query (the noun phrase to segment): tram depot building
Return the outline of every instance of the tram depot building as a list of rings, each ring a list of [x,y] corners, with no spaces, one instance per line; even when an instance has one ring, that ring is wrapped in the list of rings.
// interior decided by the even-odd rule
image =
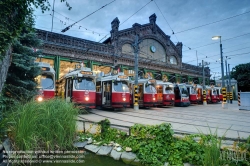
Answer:
[[[164,33],[156,23],[156,15],[154,14],[149,17],[149,23],[142,25],[137,23],[133,24],[131,28],[119,30],[119,19],[115,18],[111,23],[111,30],[110,32],[111,36],[102,43],[95,42],[87,40],[42,30],[36,29],[37,37],[43,41],[43,47],[42,45],[43,55],[37,60],[48,63],[53,66],[56,72],[56,80],[58,80],[67,73],[75,68],[75,65],[83,61],[85,66],[91,68],[97,75],[101,72],[108,73],[112,70],[116,70],[119,68],[125,75],[130,76],[132,80],[134,75],[135,55],[134,46],[136,35],[138,35],[140,43],[139,42],[138,63],[138,76],[145,78],[149,76],[158,80],[165,80],[176,83],[189,83],[202,84],[202,68],[198,66],[182,63],[182,42],[175,44],[171,41],[169,36]],[[210,72],[209,67],[204,67],[206,84],[207,86],[209,84]]]

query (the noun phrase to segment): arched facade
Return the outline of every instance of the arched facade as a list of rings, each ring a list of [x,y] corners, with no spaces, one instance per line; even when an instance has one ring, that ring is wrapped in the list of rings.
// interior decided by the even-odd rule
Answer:
[[[92,68],[93,71],[97,73],[101,71],[107,73],[112,70],[112,66],[117,66],[128,75],[133,76],[134,72],[135,50],[134,52],[135,37],[139,35],[139,56],[138,61],[139,75],[151,75],[157,79],[167,79],[172,82],[192,82],[201,83],[202,77],[202,68],[200,67],[188,64],[182,63],[182,43],[180,42],[175,45],[170,39],[170,36],[166,35],[158,26],[156,23],[156,15],[154,14],[149,17],[149,23],[142,25],[137,23],[133,24],[131,28],[120,30],[119,29],[120,20],[116,17],[111,23],[111,32],[110,30],[111,37],[107,39],[102,43],[95,42],[87,40],[46,31],[37,29],[37,34],[38,38],[42,39],[44,44],[42,47],[43,51],[43,60],[51,60],[57,73],[57,78],[63,75],[63,71],[67,71],[67,67],[72,67],[77,61],[84,61],[85,65]],[[205,68],[205,74],[206,80],[209,81],[210,76],[210,72],[209,68]]]

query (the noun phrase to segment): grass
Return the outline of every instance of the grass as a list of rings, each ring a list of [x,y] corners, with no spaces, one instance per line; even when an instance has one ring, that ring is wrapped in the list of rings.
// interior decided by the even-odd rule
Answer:
[[[17,107],[13,108],[8,125],[9,131],[8,135],[11,139],[13,143],[15,150],[59,150],[71,148],[73,143],[76,130],[76,121],[75,119],[79,111],[74,107],[72,103],[66,103],[65,101],[57,99],[53,99],[39,103],[35,101],[29,102],[25,104],[19,104]]]

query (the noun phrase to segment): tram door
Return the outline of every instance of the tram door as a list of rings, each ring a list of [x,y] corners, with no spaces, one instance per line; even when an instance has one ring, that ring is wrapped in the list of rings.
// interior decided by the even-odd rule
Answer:
[[[65,94],[66,102],[71,102],[72,100],[71,101],[72,97],[73,85],[73,80],[72,79],[68,79],[66,80],[65,89]]]
[[[102,95],[103,93],[102,100],[103,98],[102,103],[104,105],[110,106],[111,104],[111,100],[112,86],[112,81],[105,81],[107,82],[102,82],[103,86],[102,84],[103,89],[102,87],[103,92]]]
[[[157,93],[157,101],[162,104],[163,100],[163,85],[159,85],[156,87]]]
[[[174,89],[175,96],[175,100],[181,100],[181,94],[180,90],[178,86],[175,86]]]

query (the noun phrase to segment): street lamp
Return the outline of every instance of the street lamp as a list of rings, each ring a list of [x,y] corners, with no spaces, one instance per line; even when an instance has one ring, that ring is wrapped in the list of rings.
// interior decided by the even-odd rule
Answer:
[[[220,50],[221,60],[221,64],[222,78],[222,87],[226,86],[225,85],[224,78],[224,74],[223,61],[222,50],[221,37],[222,36],[214,36],[213,35],[212,40],[216,40],[220,39]]]

